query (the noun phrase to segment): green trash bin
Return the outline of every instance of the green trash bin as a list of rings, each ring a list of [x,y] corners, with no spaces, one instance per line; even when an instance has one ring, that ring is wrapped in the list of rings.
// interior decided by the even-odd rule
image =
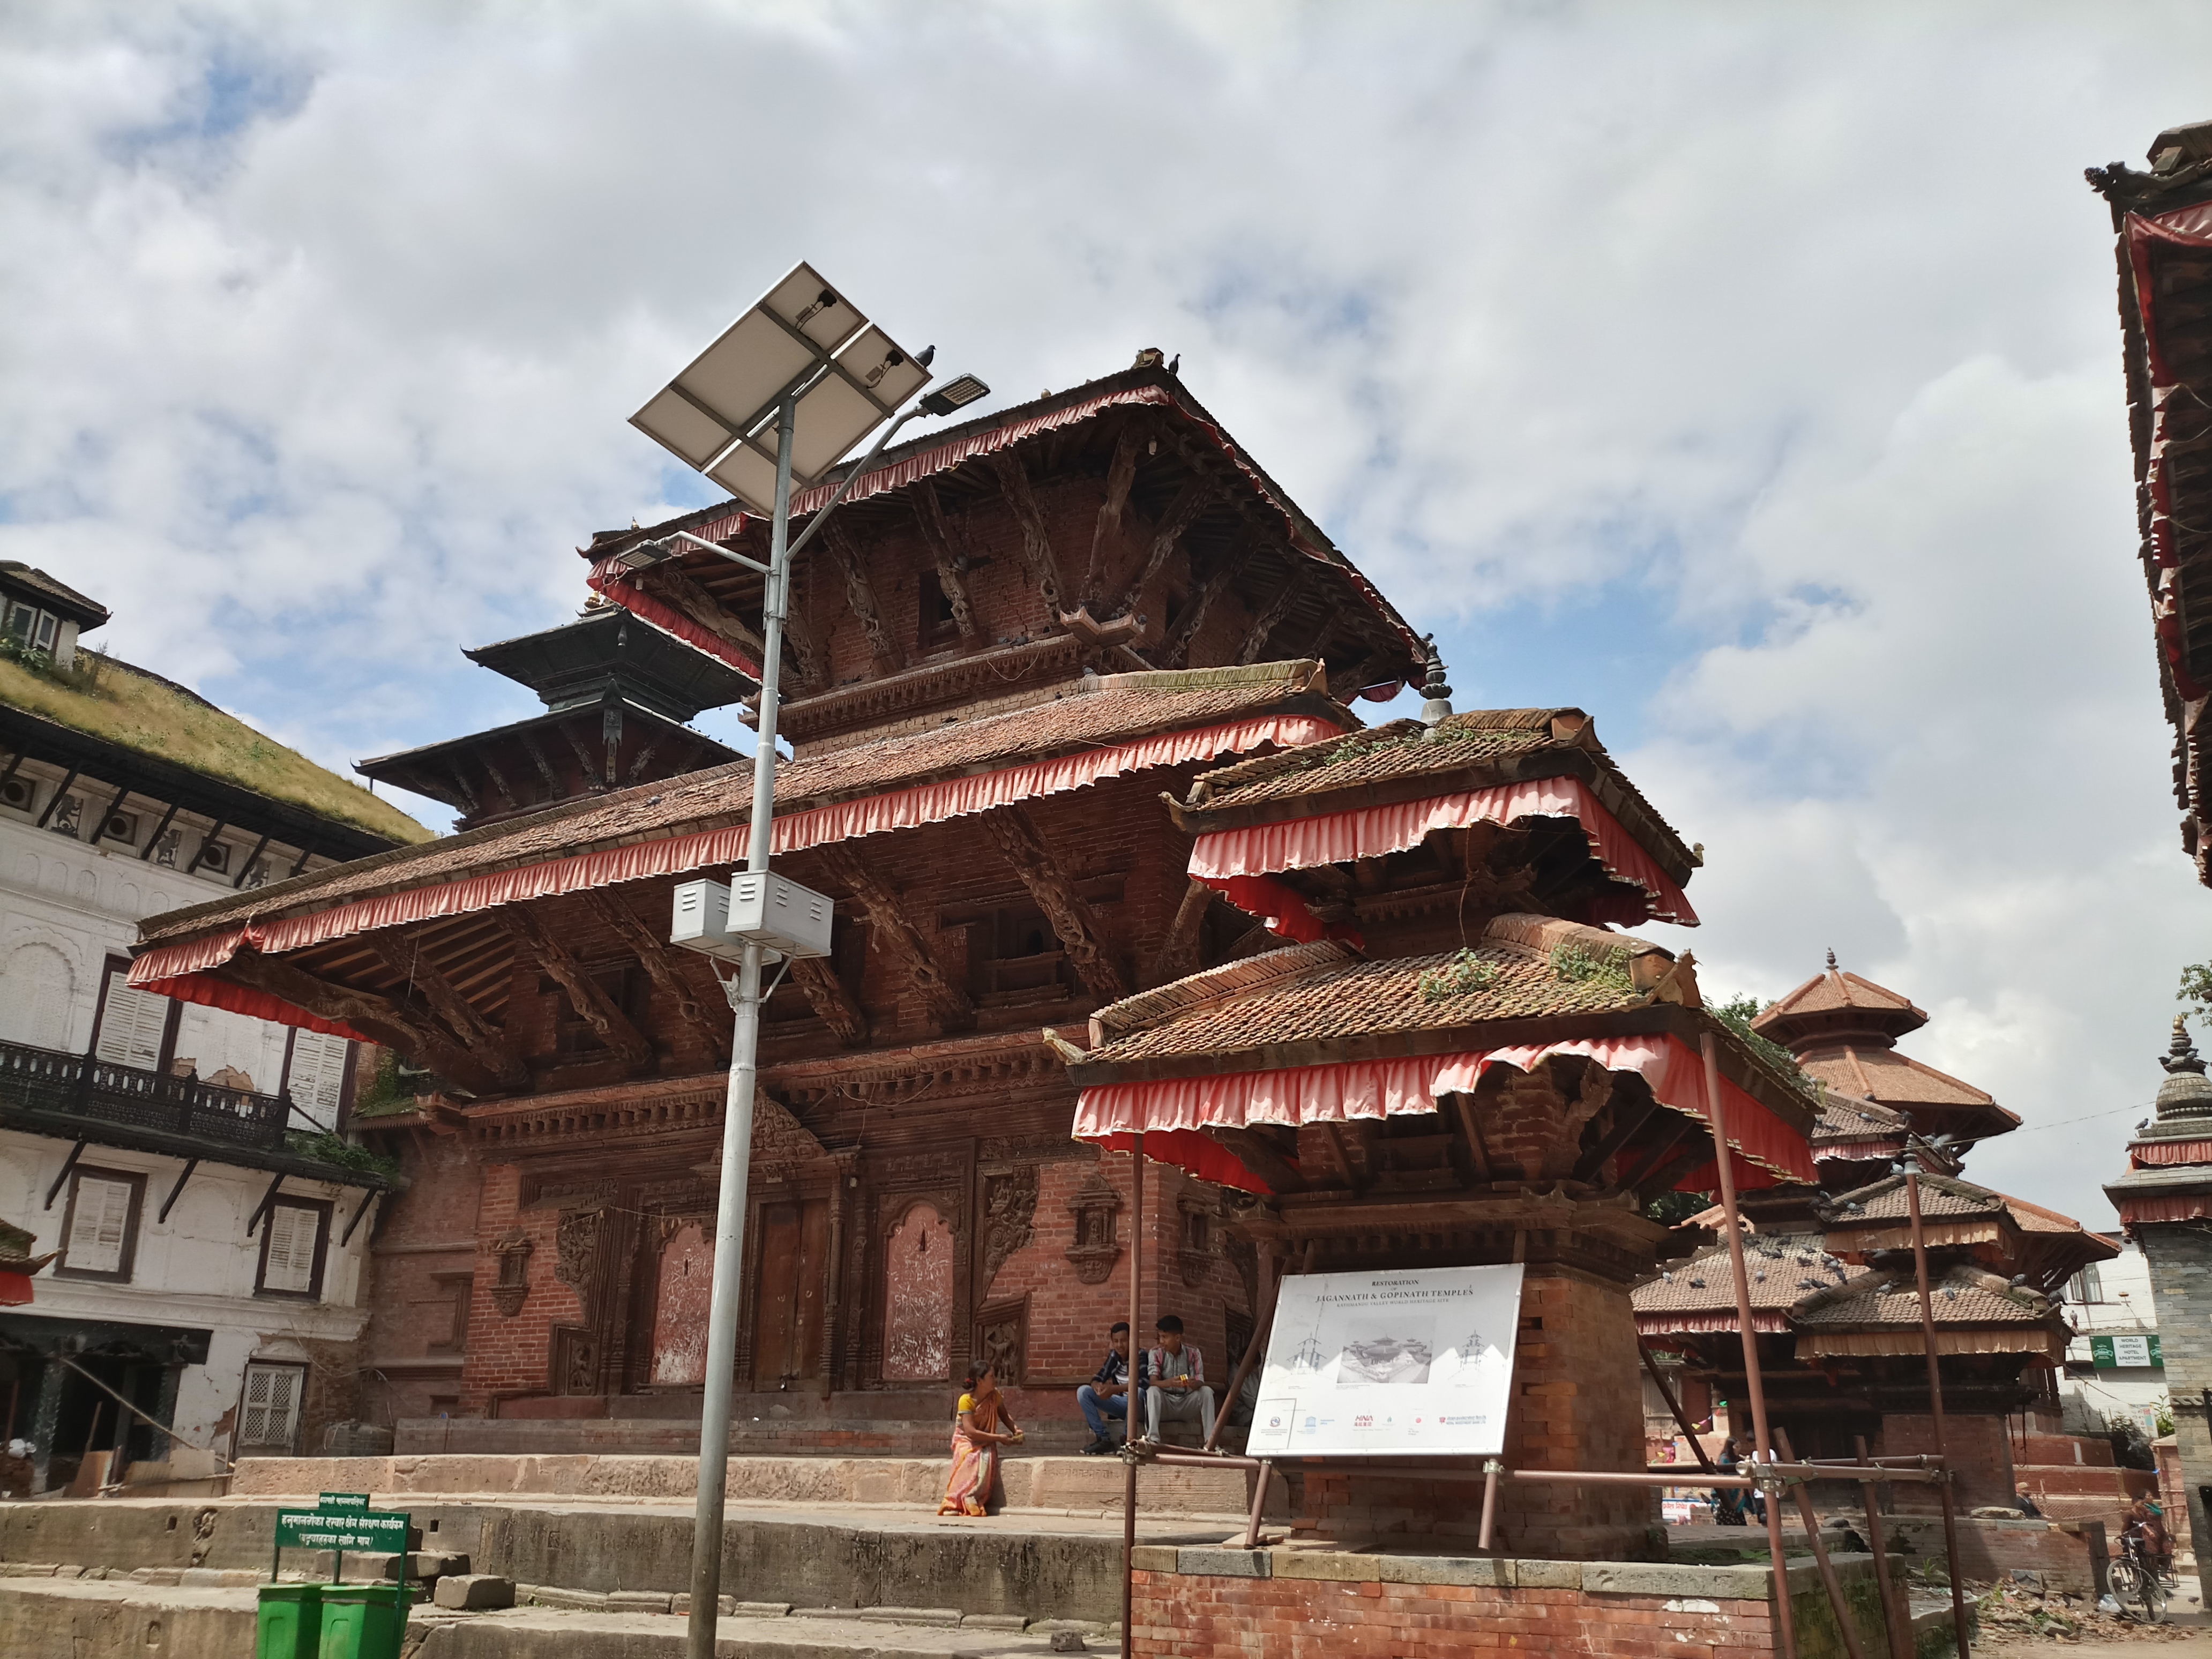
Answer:
[[[408,1590],[404,1584],[342,1583],[320,1586],[320,1635],[317,1659],[398,1659],[406,1619]]]
[[[255,1659],[320,1659],[319,1607],[322,1585],[305,1583],[270,1583],[261,1586],[258,1610]]]

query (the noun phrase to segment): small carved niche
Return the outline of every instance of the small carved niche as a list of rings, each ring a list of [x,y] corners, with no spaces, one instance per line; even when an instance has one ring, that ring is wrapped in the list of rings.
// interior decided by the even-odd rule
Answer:
[[[987,1291],[1007,1259],[1030,1243],[1040,1182],[1036,1165],[1028,1164],[984,1176],[983,1190],[986,1230],[983,1284]]]
[[[498,1265],[491,1297],[501,1317],[512,1318],[519,1313],[529,1294],[528,1262],[535,1244],[519,1227],[511,1227],[494,1246]]]
[[[1103,1283],[1111,1273],[1123,1249],[1118,1240],[1118,1214],[1125,1200],[1095,1164],[1083,1186],[1072,1197],[1067,1206],[1074,1222],[1073,1241],[1064,1253],[1083,1283]]]
[[[980,1309],[976,1316],[976,1338],[973,1352],[979,1370],[985,1362],[994,1364],[1000,1383],[1018,1385],[1026,1381],[1026,1346],[1029,1299],[1025,1297]]]

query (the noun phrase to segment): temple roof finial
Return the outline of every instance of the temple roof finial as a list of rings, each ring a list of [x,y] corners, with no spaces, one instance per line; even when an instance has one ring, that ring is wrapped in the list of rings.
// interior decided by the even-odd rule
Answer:
[[[1832,947],[1829,947],[1826,951],[1826,968],[1830,972],[1837,971],[1838,967],[1838,959]]]
[[[2169,1073],[2192,1073],[2201,1075],[2207,1071],[2206,1062],[2197,1056],[2186,1029],[2186,1016],[2177,1015],[2172,1021],[2172,1034],[2168,1054],[2161,1060],[2161,1065]]]
[[[1452,689],[1447,682],[1446,672],[1431,634],[1422,638],[1425,653],[1425,702],[1419,716],[1424,724],[1432,730],[1453,713],[1451,703]]]

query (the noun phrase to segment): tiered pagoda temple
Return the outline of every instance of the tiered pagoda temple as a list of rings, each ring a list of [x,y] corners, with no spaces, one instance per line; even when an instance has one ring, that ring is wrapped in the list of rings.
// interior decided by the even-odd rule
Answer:
[[[1249,950],[1265,931],[1188,877],[1188,840],[1157,805],[1218,758],[1291,748],[1357,726],[1343,700],[1418,676],[1420,639],[1170,374],[1149,365],[887,452],[797,562],[781,726],[797,753],[778,770],[777,867],[837,900],[833,956],[797,964],[767,1004],[739,1382],[762,1396],[738,1416],[825,1412],[924,1423],[933,1452],[961,1368],[984,1351],[1002,1358],[1023,1417],[1070,1412],[1127,1301],[1126,1254],[1134,1227],[1158,1236],[1146,1305],[1176,1311],[1219,1370],[1249,1332],[1255,1258],[1223,1230],[1220,1192],[1200,1179],[1157,1178],[1134,1213],[1127,1160],[1069,1139],[1074,1093],[1042,1026],[1080,1036],[1095,1009]],[[446,1085],[374,1133],[405,1162],[413,1188],[381,1229],[372,1367],[408,1449],[410,1419],[533,1418],[539,1446],[595,1418],[678,1419],[696,1412],[729,1013],[705,960],[665,945],[674,883],[743,859],[751,763],[695,752],[678,717],[757,687],[761,580],[701,550],[632,572],[620,556],[676,528],[759,554],[764,526],[732,505],[592,540],[588,581],[605,605],[575,623],[474,654],[541,692],[548,711],[533,720],[371,763],[371,770],[460,807],[465,834],[155,924],[134,971],[176,995],[376,1037]],[[830,491],[799,497],[802,528]]]
[[[1139,1301],[1176,1313],[1221,1377],[1248,1342],[1276,1265],[1519,1262],[1528,1265],[1508,1458],[1553,1468],[1637,1470],[1644,1460],[1631,1284],[1652,1268],[1668,1231],[1644,1212],[1674,1188],[1709,1191],[1719,1157],[1699,1050],[1713,1043],[1729,1114],[1727,1155],[1745,1187],[1810,1181],[1816,1101],[1701,1007],[1692,963],[1615,929],[1655,918],[1695,923],[1683,888],[1698,862],[1570,708],[1451,714],[1441,669],[1399,616],[1158,362],[886,453],[797,566],[778,773],[777,866],[836,901],[831,957],[799,963],[767,1005],[750,1222],[738,1415],[908,1421],[939,1447],[952,1378],[988,1353],[1027,1423],[1073,1415],[1070,1393],[1130,1304],[1129,1245],[1147,1239]],[[489,733],[374,764],[428,789],[450,774],[476,828],[430,846],[155,921],[133,978],[192,1000],[246,1007],[388,1042],[446,1085],[379,1131],[411,1188],[380,1235],[374,1363],[406,1450],[613,1446],[622,1423],[696,1415],[728,1019],[706,963],[663,945],[672,887],[742,858],[750,763],[630,781],[635,755],[588,730],[591,675],[545,672],[556,647],[516,644],[491,663],[545,693],[583,765],[531,800],[520,736]],[[733,506],[592,542],[590,586],[628,618],[622,663],[659,665],[659,685],[702,684],[669,641],[750,682],[759,662],[760,580],[743,567],[696,551],[641,569],[623,556],[672,529],[759,552],[762,526]],[[1649,1492],[1516,1483],[1503,1506],[1500,1546],[1535,1553],[1617,1555],[1650,1548]],[[1311,1475],[1310,1504],[1342,1529],[1474,1528],[1470,1489],[1376,1491],[1357,1474]],[[627,701],[592,617],[548,637],[602,677],[596,707]],[[1363,731],[1348,705],[1426,675],[1421,719]],[[1210,1105],[1146,1131],[1152,1174],[1135,1200],[1127,1134],[1176,1098]]]
[[[1934,1449],[1923,1338],[1900,1160],[1917,1159],[1948,1439],[1966,1504],[2007,1504],[2021,1480],[2040,1490],[2054,1512],[2114,1517],[2152,1476],[2113,1467],[2109,1444],[2063,1435],[2057,1382],[2069,1335],[2057,1302],[2062,1285],[2086,1264],[2114,1257],[2118,1248],[2068,1217],[1966,1182],[1959,1172],[1972,1142],[2016,1127],[2020,1120],[1981,1090],[1894,1051],[1893,1042],[1928,1020],[1907,998],[1838,967],[1832,951],[1826,970],[1794,989],[1753,1021],[1754,1032],[1786,1048],[1823,1095],[1812,1143],[1819,1179],[1745,1194],[1753,1310],[1769,1410],[1802,1456],[1851,1457],[1861,1437],[1877,1456]],[[1716,1239],[1638,1286],[1637,1326],[1648,1347],[1680,1358],[1674,1375],[1686,1411],[1699,1421],[1725,1400],[1739,1436],[1749,1430],[1739,1324],[1725,1243]],[[1933,1501],[1913,1488],[1900,1491],[1899,1502]],[[1718,1228],[1717,1210],[1691,1224]]]

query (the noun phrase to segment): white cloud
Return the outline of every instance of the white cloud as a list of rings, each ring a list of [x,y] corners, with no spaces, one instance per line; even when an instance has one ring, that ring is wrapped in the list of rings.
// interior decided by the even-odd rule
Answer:
[[[1502,661],[1568,660],[1665,811],[1715,853],[1697,886],[1714,972],[1779,990],[1833,944],[1938,1015],[1915,1048],[2041,1119],[2148,1096],[2154,1031],[2203,901],[2174,846],[2131,527],[2107,232],[2079,168],[2140,150],[2157,125],[2203,115],[2212,21],[2200,9],[1282,6],[553,4],[313,7],[238,3],[16,9],[0,27],[0,293],[13,327],[0,361],[0,555],[48,564],[114,605],[113,648],[203,685],[337,764],[520,713],[525,695],[465,665],[456,647],[551,623],[580,597],[574,544],[685,489],[623,419],[647,389],[794,256],[813,258],[915,344],[931,338],[1016,400],[1122,366],[1145,343],[1181,351],[1190,386],[1423,623],[1443,629],[1462,684],[1518,701]],[[2094,1125],[2063,1160],[1983,1157],[2087,1213],[2118,1145]],[[1613,664],[1648,614],[1658,672]]]

